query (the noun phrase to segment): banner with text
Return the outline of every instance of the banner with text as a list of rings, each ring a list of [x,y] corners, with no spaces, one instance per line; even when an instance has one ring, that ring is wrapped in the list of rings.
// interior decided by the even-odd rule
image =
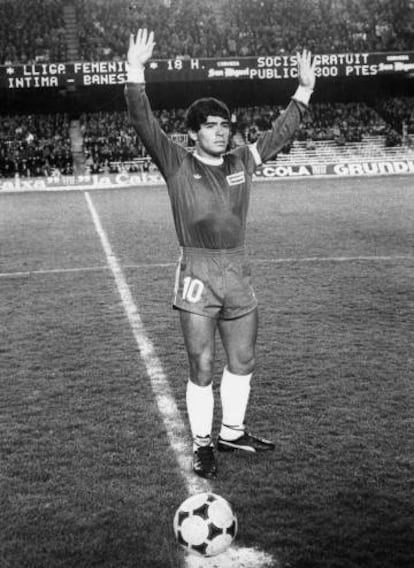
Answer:
[[[224,58],[219,59],[207,58],[152,60],[148,65],[146,76],[147,82],[185,82],[215,80],[282,80],[297,78],[297,55],[274,55],[272,56]],[[97,62],[41,63],[18,65],[0,65],[0,89],[55,88],[119,85],[126,81],[126,69],[124,61],[101,61]],[[351,52],[349,53],[315,54],[316,64],[316,74],[318,78],[359,77],[370,77],[386,74],[405,74],[414,75],[414,52],[391,52],[387,53]]]
[[[12,179],[0,178],[0,192],[53,191],[108,189],[143,186],[155,186],[166,185],[160,173],[156,172],[131,173],[123,172],[116,174],[91,174],[68,176],[55,176],[40,178],[21,178],[17,177]],[[318,177],[342,177],[381,176],[414,174],[414,158],[405,160],[363,161],[344,163],[314,164],[300,165],[280,165],[276,162],[267,164],[257,169],[254,179],[258,181]]]

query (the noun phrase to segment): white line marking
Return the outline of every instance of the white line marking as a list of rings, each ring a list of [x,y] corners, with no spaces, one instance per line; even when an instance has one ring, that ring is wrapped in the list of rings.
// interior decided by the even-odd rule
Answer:
[[[208,481],[196,477],[193,473],[189,471],[190,441],[187,430],[177,406],[169,384],[153,345],[147,336],[141,319],[120,265],[113,251],[89,194],[85,191],[85,197],[97,232],[102,244],[109,267],[113,275],[126,314],[130,323],[135,340],[149,376],[160,414],[163,420],[170,445],[174,451],[180,472],[185,482],[189,494],[213,490]],[[253,549],[234,547],[214,559],[202,559],[189,555],[184,558],[185,565],[189,568],[207,567],[216,568],[229,568],[229,566],[242,566],[246,568],[264,568],[268,566],[275,566],[274,560],[269,554]]]
[[[323,263],[382,262],[414,261],[414,255],[392,255],[390,256],[365,256],[321,257],[293,257],[279,258],[257,259],[251,258],[252,264],[272,264]],[[110,266],[91,266],[68,268],[43,269],[0,273],[0,278],[27,277],[34,275],[44,275],[100,271],[110,270]],[[123,269],[163,268],[174,267],[178,263],[172,262],[164,263],[141,263],[124,265]]]
[[[253,262],[261,264],[272,263],[280,264],[287,263],[326,263],[363,262],[386,262],[402,260],[414,260],[414,255],[401,255],[379,256],[372,256],[369,255],[365,256],[338,256],[316,257],[294,257],[261,259],[253,260]]]
[[[83,267],[61,268],[39,269],[35,270],[8,272],[0,273],[0,277],[18,277],[23,276],[25,277],[33,275],[42,275],[59,274],[100,271],[107,271],[111,269],[107,264],[103,266],[87,266]],[[143,264],[124,265],[124,268],[162,268],[171,266],[175,263],[141,263]]]
[[[58,274],[73,273],[98,271],[109,270],[109,266],[100,266],[94,267],[90,266],[88,267],[64,268],[47,269],[43,269],[24,271],[8,272],[4,273],[0,273],[0,277],[28,277],[34,275],[45,275]]]
[[[175,452],[177,460],[187,486],[190,492],[206,490],[205,484],[199,485],[198,479],[188,473],[189,465],[188,461],[189,451],[189,444],[187,430],[182,419],[160,361],[155,352],[154,346],[146,334],[144,326],[120,265],[112,249],[89,194],[85,191],[85,197],[97,232],[102,244],[109,267],[113,275],[126,314],[133,332],[134,337],[147,371],[160,413],[165,425],[170,444]]]

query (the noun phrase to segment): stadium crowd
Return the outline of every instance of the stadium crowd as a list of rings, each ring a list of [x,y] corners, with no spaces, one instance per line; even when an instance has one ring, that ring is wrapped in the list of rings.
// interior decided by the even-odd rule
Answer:
[[[414,42],[413,18],[408,3],[385,0],[334,1],[330,0],[278,0],[160,0],[149,3],[138,1],[114,2],[110,0],[75,0],[79,16],[81,57],[88,60],[124,57],[125,45],[125,30],[135,31],[139,25],[154,30],[157,43],[154,57],[163,58],[218,57],[234,56],[265,55],[283,52],[294,52],[305,45],[316,52],[370,50],[375,51],[412,49]]]
[[[92,172],[117,171],[126,164],[131,171],[150,168],[151,164],[144,147],[129,124],[126,112],[101,113],[84,113],[81,117],[81,128],[88,168]],[[308,142],[310,148],[316,140],[332,140],[338,145],[361,141],[363,136],[372,135],[389,135],[392,130],[395,144],[401,142],[397,134],[374,109],[363,103],[318,103],[311,106],[296,138]],[[254,142],[261,131],[267,130],[282,111],[282,107],[266,105],[268,106],[243,107],[235,108],[232,115],[232,145]],[[184,121],[184,109],[164,110],[154,111],[164,130],[178,141],[187,144]],[[289,152],[289,146],[282,151]],[[397,106],[402,103],[395,102]]]
[[[399,2],[383,0],[358,0],[322,0],[310,2],[306,0],[252,0],[225,0],[225,34],[229,33],[232,40],[232,53],[247,55],[265,55],[283,52],[291,53],[305,46],[316,53],[336,52],[397,50],[412,49],[414,42],[414,33],[412,9],[409,2]]]
[[[353,142],[360,142],[364,136],[383,135],[387,146],[409,144],[410,137],[414,132],[413,98],[394,98],[385,100],[379,100],[375,109],[363,103],[312,103],[296,136],[297,140],[305,141],[310,150],[316,141],[327,140],[333,141],[338,146]],[[7,116],[3,118],[0,133],[0,176],[11,177],[17,173],[22,176],[37,176],[50,175],[58,171],[64,174],[70,174],[74,171],[70,135],[70,120],[67,114],[27,115]],[[147,170],[153,167],[144,147],[131,126],[125,111],[110,112],[82,113],[79,118],[79,131],[82,141],[82,150],[85,157],[87,170],[92,173],[118,171],[127,167],[130,171]],[[239,107],[232,110],[232,146],[254,142],[261,131],[267,130],[282,110],[280,106]],[[184,119],[185,109],[162,109],[154,112],[165,132],[179,143],[188,145]],[[289,153],[290,147],[285,147],[282,152]]]
[[[0,0],[0,64],[66,61],[68,52],[64,7],[72,6],[77,18],[76,28],[79,60],[125,59],[125,38],[141,25],[155,30],[156,44],[155,57],[162,58],[214,57],[260,55],[295,51],[304,45],[316,52],[370,50],[412,50],[414,45],[414,0],[240,0],[154,0],[150,3],[138,0],[30,0],[30,10],[26,0]],[[74,172],[68,115],[20,115],[2,117],[0,132],[0,176],[7,177],[17,174],[22,176],[49,175],[55,171],[67,174]],[[319,140],[333,140],[339,145],[359,141],[366,134],[385,134],[388,146],[408,141],[414,130],[413,99],[394,98],[376,102],[376,111],[362,103],[337,104],[325,103],[313,104],[296,137],[310,145]],[[94,172],[105,171],[118,164],[142,161],[145,167],[151,167],[143,147],[130,126],[125,113],[101,113],[83,114],[80,118],[80,134],[89,170]],[[281,111],[279,107],[264,106],[234,109],[232,144],[254,141],[259,132],[268,128]],[[165,131],[182,143],[186,143],[183,109],[157,111],[156,115]]]
[[[378,109],[385,118],[390,127],[397,131],[400,131],[405,143],[410,142],[410,135],[414,134],[414,97],[403,97],[391,98],[387,97],[378,101],[377,106]]]
[[[157,43],[155,53],[155,58],[174,58],[264,55],[286,52],[291,53],[304,45],[315,52],[373,50],[412,50],[414,43],[414,8],[412,0],[262,0],[153,0],[149,2],[138,0],[30,0],[30,10],[26,0],[0,0],[0,63],[5,64],[42,61],[67,61],[67,47],[65,43],[64,3],[72,5],[76,15],[79,50],[79,60],[121,59],[125,57],[125,39],[141,25],[154,30]]]
[[[29,177],[53,175],[54,173],[71,174],[73,170],[73,162],[69,132],[69,117],[63,113],[50,115],[19,115],[2,117],[2,125],[0,131],[0,177],[13,177],[17,174],[22,177]]]
[[[383,134],[386,130],[386,123],[374,109],[362,103],[337,103],[334,105],[327,103],[318,103],[311,106],[307,115],[301,126],[297,135],[297,139],[310,141],[323,140],[334,140],[339,146],[348,142],[361,142],[363,135],[374,135]]]
[[[0,64],[6,65],[20,63],[55,62],[67,61],[67,49],[65,33],[65,24],[63,14],[63,0],[30,0],[30,7],[26,0],[0,0]]]

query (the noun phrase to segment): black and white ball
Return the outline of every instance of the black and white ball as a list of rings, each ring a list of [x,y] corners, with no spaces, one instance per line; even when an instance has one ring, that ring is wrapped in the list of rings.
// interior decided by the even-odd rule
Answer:
[[[183,502],[176,511],[173,522],[174,534],[179,545],[189,552],[203,556],[214,556],[223,552],[231,545],[237,534],[237,519],[230,504],[222,497],[210,492],[205,492],[190,497]]]

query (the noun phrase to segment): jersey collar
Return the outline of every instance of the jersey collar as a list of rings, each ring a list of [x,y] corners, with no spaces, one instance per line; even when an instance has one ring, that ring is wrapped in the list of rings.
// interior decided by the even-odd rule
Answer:
[[[222,156],[216,158],[214,157],[205,157],[201,156],[197,153],[196,149],[193,154],[198,160],[207,165],[216,165],[214,166],[222,165],[224,160]]]

